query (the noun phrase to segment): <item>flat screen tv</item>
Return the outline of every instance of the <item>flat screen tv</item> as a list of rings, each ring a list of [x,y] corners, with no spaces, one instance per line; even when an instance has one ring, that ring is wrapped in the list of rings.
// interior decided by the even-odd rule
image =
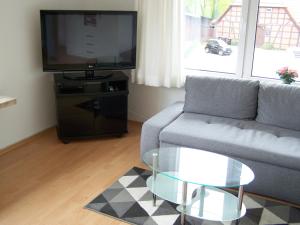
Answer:
[[[43,71],[84,71],[107,70],[111,70],[134,69],[136,65],[136,41],[137,13],[134,11],[100,11],[42,10],[40,12],[42,45],[43,67]]]

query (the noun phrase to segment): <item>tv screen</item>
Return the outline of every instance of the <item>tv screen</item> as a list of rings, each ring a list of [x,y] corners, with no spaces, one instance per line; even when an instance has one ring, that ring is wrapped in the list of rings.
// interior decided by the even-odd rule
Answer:
[[[63,11],[41,10],[41,29],[42,43],[43,65],[44,71],[65,71],[119,69],[131,69],[135,68],[136,62],[136,35],[137,13],[133,11]]]

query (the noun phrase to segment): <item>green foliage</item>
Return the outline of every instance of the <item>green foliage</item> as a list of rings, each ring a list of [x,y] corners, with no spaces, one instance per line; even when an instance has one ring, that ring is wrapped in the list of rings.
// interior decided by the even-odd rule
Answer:
[[[196,16],[203,16],[208,18],[215,19],[222,15],[227,9],[233,1],[234,0],[184,0],[185,6],[185,12],[188,14]]]
[[[189,14],[196,16],[201,16],[201,3],[200,5],[201,0],[184,0],[185,7],[185,11],[188,15]]]
[[[232,47],[233,46],[237,46],[239,44],[239,40],[237,39],[232,39],[231,42]]]
[[[291,83],[295,82],[295,79],[294,79],[288,75],[283,75],[285,76],[280,76],[280,78],[283,82],[283,83],[287,84],[291,84]]]
[[[271,50],[281,50],[279,48],[275,48],[273,44],[269,42],[264,43],[261,47],[262,49]]]
[[[267,50],[271,50],[275,49],[272,43],[264,43],[262,46],[262,48]]]
[[[228,8],[231,4],[232,4],[233,0],[219,0],[218,3],[218,15],[217,13],[216,18],[220,17]]]
[[[283,50],[283,49],[275,47],[272,43],[266,42],[268,43],[264,43],[261,47],[262,49],[269,50]]]

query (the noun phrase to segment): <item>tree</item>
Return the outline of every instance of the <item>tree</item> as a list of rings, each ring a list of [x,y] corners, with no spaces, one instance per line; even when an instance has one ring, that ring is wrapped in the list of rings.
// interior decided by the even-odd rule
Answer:
[[[232,2],[234,0],[184,0],[185,2],[185,12],[192,15],[197,16],[203,16],[208,18],[215,19],[222,15],[226,10]]]

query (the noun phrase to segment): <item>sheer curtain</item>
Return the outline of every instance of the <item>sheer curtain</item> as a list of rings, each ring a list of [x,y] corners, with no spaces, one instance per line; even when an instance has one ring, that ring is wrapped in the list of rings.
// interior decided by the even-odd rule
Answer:
[[[182,87],[183,59],[183,7],[183,0],[137,0],[138,16],[138,42],[137,65],[136,73],[133,76],[133,81],[139,84],[143,84],[151,86],[178,87]]]

